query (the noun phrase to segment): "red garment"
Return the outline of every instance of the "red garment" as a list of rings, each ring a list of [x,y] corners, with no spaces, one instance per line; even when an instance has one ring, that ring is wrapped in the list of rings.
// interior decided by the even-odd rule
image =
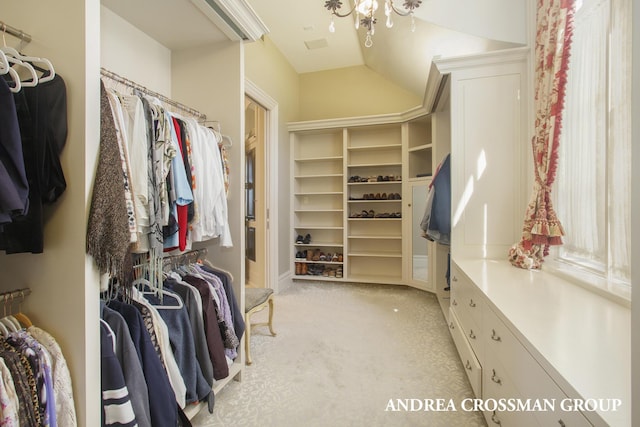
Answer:
[[[179,247],[180,252],[186,250],[186,239],[188,228],[188,205],[177,205],[178,225]],[[178,140],[178,145],[180,148],[181,156],[184,156],[183,149],[181,134],[179,131],[180,127],[178,120],[173,116],[172,119],[176,132]]]

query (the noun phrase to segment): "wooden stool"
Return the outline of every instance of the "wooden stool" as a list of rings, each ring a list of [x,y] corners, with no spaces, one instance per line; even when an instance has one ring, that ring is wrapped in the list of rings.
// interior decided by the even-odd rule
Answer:
[[[245,333],[245,342],[246,364],[250,365],[252,361],[250,353],[250,346],[251,330],[253,326],[268,326],[272,336],[276,336],[272,324],[274,307],[273,298],[273,290],[266,288],[245,288],[245,324],[246,328]],[[268,322],[256,323],[251,324],[251,316],[267,307],[267,303],[269,307],[269,318]]]

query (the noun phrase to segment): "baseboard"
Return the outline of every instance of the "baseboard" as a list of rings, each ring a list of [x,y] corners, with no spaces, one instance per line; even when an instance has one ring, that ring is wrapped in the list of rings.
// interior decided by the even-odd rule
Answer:
[[[282,292],[286,290],[292,286],[293,285],[292,274],[290,270],[286,272],[279,276],[278,283],[278,288],[277,292]]]

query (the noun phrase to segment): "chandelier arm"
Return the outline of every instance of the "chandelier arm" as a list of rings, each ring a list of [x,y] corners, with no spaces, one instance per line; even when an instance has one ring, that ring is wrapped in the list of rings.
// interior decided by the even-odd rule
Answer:
[[[393,3],[394,2],[390,2],[391,7],[394,12],[399,15],[405,17],[411,15],[411,13],[414,11],[412,10],[402,10],[397,8]]]
[[[355,10],[357,8],[353,7],[348,13],[344,14],[339,13],[335,10],[331,11],[332,14],[338,17],[342,18],[350,16]]]

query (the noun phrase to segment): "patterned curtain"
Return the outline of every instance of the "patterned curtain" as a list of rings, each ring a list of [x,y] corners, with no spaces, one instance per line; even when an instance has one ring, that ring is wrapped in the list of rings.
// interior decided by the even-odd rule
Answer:
[[[539,269],[551,245],[561,245],[564,232],[551,203],[551,187],[554,181],[557,166],[558,148],[567,71],[568,67],[575,6],[575,0],[537,0],[537,28],[535,52],[535,133],[532,142],[535,175],[534,192],[525,214],[522,239],[509,250],[509,261],[515,266],[528,269]]]

